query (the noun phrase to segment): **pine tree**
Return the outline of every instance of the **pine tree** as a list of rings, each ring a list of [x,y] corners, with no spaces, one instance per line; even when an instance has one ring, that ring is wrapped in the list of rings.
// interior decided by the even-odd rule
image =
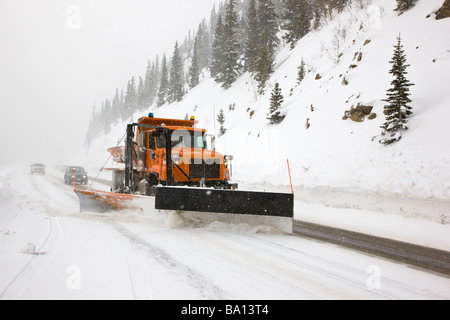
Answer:
[[[235,10],[235,0],[228,0],[227,8],[224,23],[223,29],[224,41],[223,64],[223,76],[221,79],[222,87],[229,88],[236,80],[239,74],[240,70],[238,62],[239,54],[239,45],[236,32],[237,28],[238,16]]]
[[[223,110],[222,108],[219,112],[218,117],[217,115],[217,120],[220,125],[219,134],[219,136],[221,136],[226,133],[226,129],[224,127],[225,119],[225,115]]]
[[[151,64],[150,60],[148,60],[147,66],[144,83],[143,104],[147,109],[152,103],[153,102],[152,97],[152,92],[153,76],[153,72],[152,68],[155,66]]]
[[[398,12],[399,15],[403,14],[403,13],[416,5],[417,0],[396,0],[397,2],[397,7],[393,10],[397,12]]]
[[[262,44],[259,48],[259,53],[257,67],[257,71],[255,75],[255,79],[258,83],[258,93],[262,95],[265,93],[266,84],[269,79],[274,67],[273,64],[273,60],[271,57],[270,51],[268,47]]]
[[[114,123],[117,123],[117,121],[121,114],[121,108],[119,92],[118,88],[116,88],[115,95],[112,101],[112,112],[114,115]]]
[[[200,73],[198,59],[198,39],[196,38],[194,42],[193,54],[192,59],[191,65],[189,71],[190,78],[189,82],[189,86],[191,89],[195,87],[199,84],[199,79]]]
[[[245,59],[244,57],[246,48],[247,32],[247,24],[245,16],[243,12],[242,14],[237,15],[240,16],[236,32],[237,32],[238,45],[239,67],[240,67],[239,72],[243,72],[245,68]]]
[[[276,83],[271,95],[269,113],[267,119],[269,120],[269,124],[277,124],[281,123],[284,120],[285,116],[284,114],[283,116],[279,110],[284,100],[279,83]]]
[[[316,3],[313,4],[313,10],[312,8],[313,14],[313,28],[314,30],[318,30],[320,28],[321,24],[321,11],[319,5]]]
[[[124,120],[133,115],[133,113],[137,111],[137,98],[136,85],[135,78],[133,75],[132,78],[128,81],[126,95],[125,93],[124,110],[123,118]]]
[[[256,4],[256,0],[250,0],[247,15],[247,40],[245,46],[245,58],[246,68],[248,72],[253,73],[257,71],[258,56],[259,36],[260,36],[258,20]]]
[[[306,74],[306,66],[303,58],[302,58],[300,66],[298,67],[297,82],[299,85],[302,82]]]
[[[154,99],[157,95],[159,87],[161,80],[161,76],[162,68],[160,65],[160,60],[158,55],[157,54],[154,64],[154,69],[153,67],[154,72],[153,74],[154,78],[153,83],[153,97]]]
[[[345,7],[349,2],[349,0],[335,0],[335,5],[333,6],[337,9],[339,13],[344,12],[342,11],[346,8]]]
[[[208,68],[210,64],[211,48],[211,37],[206,20],[204,18],[199,25],[197,33],[194,42],[194,47],[197,40],[197,60],[199,71],[205,68]]]
[[[211,9],[209,25],[210,25],[210,34],[211,38],[210,38],[212,41],[214,36],[213,33],[215,31],[218,18],[217,12],[216,9],[216,4],[213,4],[213,8]]]
[[[260,40],[258,46],[258,54],[257,69],[255,74],[255,78],[258,82],[258,90],[260,94],[263,94],[267,81],[274,70],[275,51],[279,41],[277,36],[278,30],[277,15],[275,11],[275,8],[271,0],[259,0],[258,11],[258,28],[260,32]]]
[[[391,83],[391,87],[387,92],[387,99],[382,100],[389,103],[384,108],[384,113],[386,117],[386,122],[380,127],[383,129],[381,137],[380,143],[387,145],[399,140],[402,138],[402,131],[409,129],[406,125],[408,117],[412,114],[412,107],[408,105],[411,103],[409,87],[415,85],[408,81],[405,76],[407,74],[406,70],[410,65],[406,64],[406,58],[401,41],[401,36],[399,35],[397,43],[394,47],[395,48],[393,57],[390,63],[392,67],[389,73],[393,75],[394,79]]]
[[[170,78],[169,82],[168,97],[168,102],[181,101],[185,93],[184,88],[183,62],[178,44],[178,42],[176,42],[173,55],[171,62]]]
[[[145,93],[144,84],[142,77],[139,77],[139,82],[137,92],[137,107],[140,111],[144,110]]]
[[[158,107],[164,105],[166,102],[168,90],[168,78],[167,59],[165,55],[164,54],[162,62],[160,84],[159,88],[157,105]]]
[[[284,0],[285,12],[283,16],[285,22],[282,26],[282,29],[286,31],[285,35],[282,37],[291,45],[291,49],[295,46],[296,42],[306,35],[311,29],[311,23],[313,16],[312,8],[311,3],[307,0]]]
[[[121,88],[119,102],[119,106],[121,111],[120,113],[123,119],[127,118],[124,116],[125,102],[125,96],[123,88],[122,90]]]
[[[152,105],[157,92],[158,82],[157,83],[158,72],[156,64],[159,62],[155,62],[151,63],[149,60],[148,62],[147,69],[146,71],[144,83],[144,93],[143,106],[144,108],[148,108]]]
[[[210,67],[211,76],[215,79],[216,82],[221,82],[222,77],[223,73],[223,62],[224,44],[223,21],[221,16],[219,13],[217,20],[216,26],[214,34],[214,39],[212,47],[212,59]]]
[[[104,131],[106,134],[109,133],[109,132],[111,128],[112,114],[111,109],[111,103],[109,99],[106,99],[102,108],[102,115],[103,127]]]

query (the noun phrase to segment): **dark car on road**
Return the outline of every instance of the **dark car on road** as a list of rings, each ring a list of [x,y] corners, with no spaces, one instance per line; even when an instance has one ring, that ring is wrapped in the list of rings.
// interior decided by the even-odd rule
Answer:
[[[32,175],[36,173],[40,174],[45,175],[45,165],[41,163],[35,163],[31,165],[31,173]]]
[[[68,168],[67,166],[64,176],[64,183],[67,184],[73,184],[74,180],[73,175],[74,175],[76,184],[77,183],[86,184],[88,183],[88,174],[85,170],[84,167],[76,166],[69,166]],[[72,175],[72,171],[73,169],[73,173]]]

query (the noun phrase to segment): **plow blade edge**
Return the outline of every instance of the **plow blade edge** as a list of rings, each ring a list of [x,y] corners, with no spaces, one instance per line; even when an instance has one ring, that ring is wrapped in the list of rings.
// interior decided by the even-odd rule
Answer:
[[[189,212],[214,213],[213,217],[217,218],[219,214],[227,220],[258,223],[271,225],[288,233],[292,233],[292,225],[294,213],[294,198],[293,194],[283,193],[261,192],[196,188],[188,187],[158,187],[156,192],[155,205],[155,209]]]

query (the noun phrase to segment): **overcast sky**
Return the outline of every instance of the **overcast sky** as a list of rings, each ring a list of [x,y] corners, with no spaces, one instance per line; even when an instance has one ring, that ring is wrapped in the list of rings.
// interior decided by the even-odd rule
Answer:
[[[0,164],[41,162],[54,163],[68,161],[73,153],[82,148],[92,106],[96,103],[99,107],[104,99],[113,97],[116,87],[126,89],[126,82],[133,76],[143,76],[148,60],[154,60],[156,55],[172,54],[175,41],[182,41],[190,29],[196,29],[203,18],[209,19],[213,4],[222,2],[218,0],[8,0],[0,0]]]

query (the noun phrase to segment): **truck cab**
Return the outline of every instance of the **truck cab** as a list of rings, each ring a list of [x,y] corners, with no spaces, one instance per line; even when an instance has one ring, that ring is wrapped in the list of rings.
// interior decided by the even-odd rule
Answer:
[[[210,136],[205,129],[194,127],[198,122],[193,118],[185,120],[154,118],[151,114],[138,120],[133,150],[133,182],[141,194],[153,194],[156,185],[171,185],[209,187],[224,189],[235,189],[238,185],[230,183],[231,177],[231,164],[232,156],[226,156],[214,150],[214,137]],[[170,160],[171,171],[167,166],[167,153],[170,153]],[[110,153],[117,152],[117,148],[111,148]],[[211,146],[207,143],[211,139]]]

